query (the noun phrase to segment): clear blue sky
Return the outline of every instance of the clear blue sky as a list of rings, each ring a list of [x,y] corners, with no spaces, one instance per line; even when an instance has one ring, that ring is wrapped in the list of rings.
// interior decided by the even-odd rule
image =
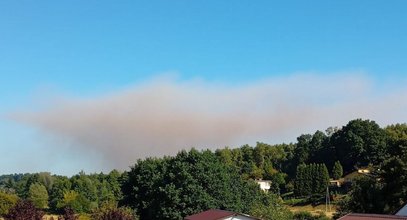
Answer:
[[[250,0],[234,1],[213,0],[111,1],[24,1],[0,0],[0,113],[6,113],[28,105],[34,93],[43,88],[51,87],[63,92],[76,95],[92,95],[134,84],[165,72],[178,72],[181,79],[199,78],[211,82],[240,83],[305,71],[313,71],[324,73],[353,70],[363,70],[379,81],[397,78],[407,74],[407,0],[387,0],[295,1],[254,1]],[[4,120],[0,126],[0,153],[8,152],[12,155],[25,151],[23,146],[37,146],[28,129]],[[13,168],[9,166],[0,172],[10,172]],[[68,169],[60,172],[71,173]],[[0,167],[6,166],[0,162]]]

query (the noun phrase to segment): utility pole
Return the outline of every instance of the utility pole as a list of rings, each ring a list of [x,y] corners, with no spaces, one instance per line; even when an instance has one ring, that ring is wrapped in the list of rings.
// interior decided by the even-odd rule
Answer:
[[[329,187],[328,185],[326,188],[326,205],[325,209],[326,208],[325,212],[328,212],[328,206],[329,208],[329,212],[331,212],[330,200]]]

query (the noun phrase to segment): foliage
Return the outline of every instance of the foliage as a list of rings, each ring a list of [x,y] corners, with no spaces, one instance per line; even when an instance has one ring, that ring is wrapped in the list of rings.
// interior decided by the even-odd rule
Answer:
[[[386,158],[387,158],[387,149],[386,134],[384,130],[377,125],[374,121],[357,119],[351,121],[345,126],[332,135],[331,143],[334,147],[338,159],[342,165],[345,173],[352,171],[357,166],[359,167],[371,164],[378,164]]]
[[[347,198],[342,201],[339,205],[339,211],[338,209],[339,214],[352,212],[363,213],[384,213],[384,200],[382,192],[383,185],[381,183],[377,182],[375,178],[364,176],[359,178],[358,178],[353,182],[351,190]]]
[[[69,179],[69,178],[62,176],[56,176],[55,179],[53,186],[49,194],[50,200],[49,204],[50,208],[51,211],[56,212],[61,212],[64,205],[61,205],[64,198],[64,194],[69,191],[70,191],[72,185]]]
[[[297,167],[297,171],[296,178],[294,182],[294,194],[300,197],[304,196],[319,195],[324,193],[328,185],[329,179],[329,175],[325,164],[310,164],[308,165],[302,164]]]
[[[19,200],[16,205],[12,208],[10,209],[8,214],[4,216],[5,220],[41,220],[44,215],[44,214],[40,209],[36,208],[32,202],[27,200]]]
[[[342,166],[339,161],[336,161],[332,169],[332,175],[333,179],[337,179],[336,180],[341,178],[343,175],[343,170]]]
[[[248,213],[252,205],[259,200],[262,193],[256,184],[242,180],[236,170],[227,166],[221,162],[216,155],[209,151],[199,152],[193,149],[189,152],[183,151],[172,158],[168,157],[161,159],[150,158],[145,160],[139,160],[128,174],[128,179],[124,186],[125,204],[130,206],[137,210],[141,219],[180,219],[188,215],[212,208],[216,208]],[[250,157],[250,153],[246,152],[246,157]]]
[[[29,189],[28,199],[33,202],[33,203],[36,207],[41,209],[48,208],[48,193],[44,185],[37,183],[35,183],[31,185]]]
[[[130,208],[118,208],[116,203],[112,202],[104,202],[106,203],[102,204],[100,208],[94,210],[91,215],[92,219],[97,220],[113,220],[111,219],[118,220],[136,220],[136,218],[133,212]]]
[[[89,213],[108,202],[118,202],[121,206],[126,205],[130,206],[139,213],[141,219],[152,219],[156,218],[175,219],[210,208],[218,208],[247,213],[253,212],[253,204],[257,204],[257,211],[264,209],[268,204],[252,179],[264,179],[273,181],[269,194],[292,195],[294,190],[295,196],[317,198],[324,194],[328,179],[326,167],[332,168],[331,174],[334,179],[354,171],[357,167],[370,166],[373,173],[354,181],[352,187],[343,187],[341,192],[349,194],[340,203],[340,212],[365,212],[392,213],[407,201],[407,124],[396,124],[381,128],[374,121],[358,119],[351,121],[341,128],[333,127],[327,129],[325,133],[320,131],[314,133],[300,135],[295,143],[271,145],[259,142],[254,146],[244,145],[239,148],[227,148],[219,149],[214,152],[209,151],[199,152],[195,150],[180,152],[176,157],[152,158],[138,161],[130,172],[122,173],[114,170],[107,174],[86,174],[82,172],[69,178],[44,172],[31,174],[12,174],[0,176],[0,212],[4,212],[17,202],[16,196],[12,196],[12,203],[7,196],[16,195],[23,199],[31,199],[37,207],[46,208],[48,205],[51,212],[62,213],[65,207],[71,207],[75,213]]]
[[[380,178],[382,179],[383,188],[381,194],[383,195],[385,203],[385,207],[383,208],[385,213],[393,213],[397,211],[406,204],[407,200],[407,154],[405,154],[398,156],[393,157],[385,162],[381,168]]]
[[[90,212],[91,209],[89,200],[82,195],[77,192],[73,190],[71,190],[64,193],[62,201],[60,201],[57,205],[58,208],[61,209],[66,207],[70,207],[71,208],[77,213],[86,213]]]
[[[309,212],[305,211],[300,211],[302,212],[298,212],[294,213],[293,219],[296,220],[327,220],[331,219],[329,218],[325,215],[321,213],[322,214],[317,215],[313,215]]]
[[[11,194],[0,191],[0,216],[2,216],[6,214],[8,214],[9,210],[14,206],[15,206],[18,200],[18,198],[15,194]]]
[[[384,162],[375,165],[373,174],[359,179],[353,183],[352,188],[347,198],[341,202],[338,216],[348,212],[379,213],[383,213],[392,214],[402,207],[407,201],[407,124],[397,124],[386,127],[387,141],[388,151],[388,155],[383,158]]]
[[[63,220],[78,220],[78,216],[75,213],[73,209],[69,207],[65,207],[64,209],[64,213],[62,217]]]
[[[99,201],[97,184],[94,183],[97,181],[93,181],[91,176],[86,175],[84,172],[81,172],[77,175],[73,176],[71,180],[72,184],[72,190],[73,190],[78,193],[74,201],[80,203],[81,209],[79,212],[84,212],[89,213],[92,209],[97,207]]]
[[[266,220],[273,220],[277,219],[282,220],[288,220],[293,218],[292,214],[283,204],[280,198],[279,199],[276,195],[270,194],[268,194],[263,196],[263,197],[260,201],[253,205],[251,211],[250,209],[250,214],[259,218]]]

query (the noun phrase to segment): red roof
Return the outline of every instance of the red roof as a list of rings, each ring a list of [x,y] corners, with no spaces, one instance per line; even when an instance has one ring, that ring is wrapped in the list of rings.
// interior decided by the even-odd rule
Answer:
[[[364,214],[354,213],[350,213],[338,219],[339,220],[370,220],[368,219],[377,220],[407,220],[407,216],[386,215],[376,214]]]
[[[185,220],[216,220],[221,219],[232,216],[236,215],[238,213],[227,211],[221,210],[217,210],[211,209],[213,210],[209,210],[196,214],[185,217]]]

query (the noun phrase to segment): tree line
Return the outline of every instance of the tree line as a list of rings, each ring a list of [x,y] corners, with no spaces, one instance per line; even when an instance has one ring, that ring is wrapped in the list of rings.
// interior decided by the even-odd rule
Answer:
[[[407,192],[406,186],[407,136],[407,124],[396,124],[381,128],[375,121],[358,119],[349,122],[341,128],[331,127],[324,132],[318,131],[312,134],[301,134],[294,143],[272,145],[260,142],[254,146],[244,145],[238,148],[225,147],[214,151],[183,150],[175,156],[167,156],[160,158],[148,158],[137,160],[128,172],[119,172],[114,170],[108,174],[86,174],[82,172],[69,178],[48,173],[0,175],[0,215],[4,215],[15,205],[17,200],[29,200],[38,208],[53,213],[63,213],[68,206],[74,213],[90,213],[109,204],[129,209],[141,219],[181,219],[186,216],[211,208],[224,209],[251,214],[268,219],[291,219],[296,217],[283,206],[281,195],[292,193],[297,197],[307,197],[324,194],[329,178],[338,179],[360,167],[370,166],[376,172],[355,181],[341,205],[340,214],[352,211],[390,213],[407,200],[407,195],[399,192]],[[263,193],[255,183],[256,179],[271,180],[272,186],[269,193]],[[379,200],[365,195],[370,190],[381,196]]]

